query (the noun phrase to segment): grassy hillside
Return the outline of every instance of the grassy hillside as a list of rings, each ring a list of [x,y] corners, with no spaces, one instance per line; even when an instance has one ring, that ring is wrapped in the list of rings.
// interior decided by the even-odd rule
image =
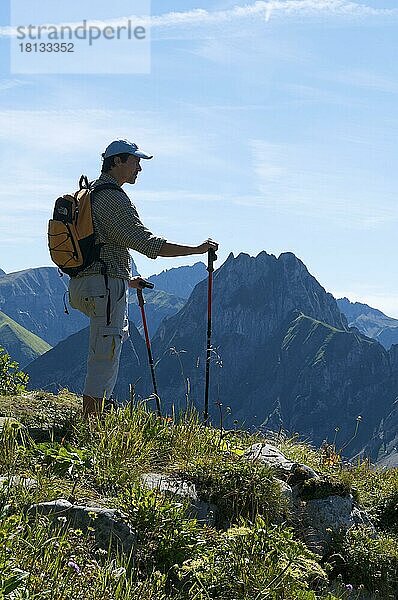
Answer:
[[[293,600],[376,598],[386,600],[395,598],[398,584],[398,540],[397,533],[398,470],[383,471],[372,469],[366,461],[347,466],[325,452],[281,435],[272,440],[291,460],[305,463],[323,474],[323,486],[308,492],[317,498],[338,489],[351,490],[361,505],[367,509],[378,529],[375,533],[360,526],[343,536],[335,536],[332,551],[323,559],[309,551],[304,543],[300,524],[293,519],[274,471],[264,465],[246,460],[242,452],[252,444],[263,440],[262,436],[203,427],[195,413],[185,414],[176,419],[160,419],[146,409],[145,403],[109,414],[102,420],[88,425],[80,420],[80,399],[64,391],[57,397],[37,391],[18,398],[0,397],[0,414],[17,420],[6,420],[0,435],[0,471],[6,482],[0,490],[0,540],[0,585],[5,589],[15,588],[13,598],[89,600],[139,598],[143,600],[252,600],[256,599]],[[85,532],[68,527],[61,516],[51,524],[47,517],[26,514],[28,505],[61,497],[76,503],[116,508],[125,514],[137,535],[132,557],[95,547],[92,528]],[[188,502],[177,495],[150,490],[143,485],[142,475],[158,473],[195,483],[202,499],[219,507],[215,522],[202,526],[189,511]],[[33,485],[9,485],[12,476],[28,477],[36,481]],[[47,441],[37,442],[31,437],[39,425],[47,431]]]
[[[52,348],[48,343],[29,331],[9,317],[4,313],[0,311],[0,345],[23,367],[36,358]]]

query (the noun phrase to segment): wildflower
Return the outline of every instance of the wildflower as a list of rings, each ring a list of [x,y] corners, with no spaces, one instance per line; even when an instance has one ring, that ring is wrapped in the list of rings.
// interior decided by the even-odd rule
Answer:
[[[67,564],[68,567],[74,570],[77,574],[81,574],[81,570],[79,566],[75,561],[71,560],[69,560]]]
[[[57,517],[57,519],[60,523],[65,524],[67,522],[67,518],[64,516],[61,516]]]
[[[124,567],[120,567],[112,571],[112,577],[116,580],[118,580],[122,577],[126,575],[126,570]]]
[[[346,584],[345,586],[346,590],[350,592],[354,590],[352,589],[354,589],[352,584]]]
[[[359,414],[356,420],[358,421],[358,422],[362,420],[362,416],[360,415]]]

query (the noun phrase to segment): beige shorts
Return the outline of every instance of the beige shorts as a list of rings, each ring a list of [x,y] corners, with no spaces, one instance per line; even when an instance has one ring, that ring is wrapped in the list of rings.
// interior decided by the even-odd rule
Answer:
[[[83,393],[92,397],[109,399],[112,393],[117,380],[122,342],[128,338],[127,293],[127,281],[120,278],[108,277],[108,291],[105,285],[105,279],[103,275],[89,275],[70,279],[69,290],[69,302],[72,307],[79,310],[90,318],[90,333],[87,366],[87,374]],[[110,318],[108,323],[107,315],[108,295],[110,299]]]

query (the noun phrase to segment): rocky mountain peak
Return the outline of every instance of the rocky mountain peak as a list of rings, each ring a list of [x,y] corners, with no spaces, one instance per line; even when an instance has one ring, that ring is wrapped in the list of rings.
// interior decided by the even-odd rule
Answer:
[[[377,309],[373,308],[366,304],[358,302],[352,302],[346,297],[342,298],[337,300],[337,301],[341,311],[346,315],[349,320],[354,320],[360,316],[365,315],[378,316],[383,317],[387,316],[381,311]]]
[[[230,322],[238,323],[243,320],[252,318],[254,331],[266,326],[269,334],[295,310],[299,310],[308,316],[326,322],[339,329],[346,329],[347,324],[332,295],[328,293],[309,272],[303,262],[290,252],[283,253],[278,258],[263,251],[255,257],[242,253],[235,258],[232,253],[220,268],[214,273],[214,291],[215,311],[224,312],[226,308],[235,313]],[[203,301],[202,297],[205,291],[205,283],[197,286],[190,299],[186,310],[190,311],[188,305],[197,306]],[[245,311],[240,310],[244,306]]]
[[[207,274],[206,267],[203,262],[198,262],[193,265],[186,266],[182,266],[175,268],[167,269],[156,275],[149,276],[149,280],[155,284],[156,288],[185,299],[189,297],[197,283],[203,280]]]
[[[359,331],[367,336],[377,340],[380,343],[388,350],[394,344],[398,344],[398,319],[393,318],[386,315],[381,311],[366,304],[357,302],[353,303],[347,298],[342,298],[337,300],[337,304],[340,310],[345,316],[350,327],[356,327]]]
[[[333,296],[326,291],[293,253],[283,253],[278,257],[262,252],[255,257],[242,253],[235,258],[232,254],[214,273],[212,346],[214,350],[211,386],[212,405],[210,409],[214,419],[218,416],[214,404],[217,399],[230,407],[232,418],[241,419],[245,426],[266,423],[268,427],[282,423],[288,430],[302,432],[318,441],[333,436],[334,428],[339,425],[342,437],[349,440],[356,417],[361,414],[368,415],[356,442],[356,449],[366,440],[385,409],[390,405],[394,383],[391,379],[391,360],[381,345],[348,328]],[[153,341],[154,355],[161,358],[157,370],[162,397],[166,405],[177,404],[184,398],[184,380],[181,375],[181,363],[174,357],[179,356],[190,385],[191,399],[199,408],[203,402],[204,353],[206,345],[207,280],[197,284],[187,303],[179,313],[162,323]]]

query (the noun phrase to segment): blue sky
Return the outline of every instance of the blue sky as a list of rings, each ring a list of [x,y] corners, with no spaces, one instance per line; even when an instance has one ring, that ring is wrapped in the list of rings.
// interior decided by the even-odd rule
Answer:
[[[81,172],[95,178],[100,166],[100,153],[112,139],[122,137],[134,140],[156,157],[144,165],[137,186],[127,188],[142,218],[153,231],[175,242],[197,244],[209,236],[220,241],[220,263],[232,252],[255,255],[263,250],[276,255],[286,251],[294,252],[328,291],[370,304],[398,318],[397,236],[398,226],[397,190],[398,186],[398,81],[397,50],[398,2],[385,0],[358,2],[339,0],[278,0],[254,2],[152,1],[152,69],[148,75],[12,75],[8,65],[9,15],[4,3],[0,9],[0,153],[3,173],[0,194],[0,268],[9,271],[51,264],[46,247],[46,225],[56,196],[74,190]],[[145,276],[169,267],[196,262],[199,257],[152,260],[133,253],[139,269]]]

